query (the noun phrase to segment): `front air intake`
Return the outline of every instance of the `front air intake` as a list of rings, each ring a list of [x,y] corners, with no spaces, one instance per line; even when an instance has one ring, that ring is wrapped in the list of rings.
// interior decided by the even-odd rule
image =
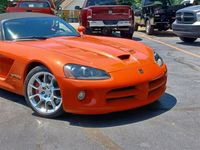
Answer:
[[[121,55],[117,57],[122,60],[126,60],[130,58],[130,55],[128,54],[124,55]]]

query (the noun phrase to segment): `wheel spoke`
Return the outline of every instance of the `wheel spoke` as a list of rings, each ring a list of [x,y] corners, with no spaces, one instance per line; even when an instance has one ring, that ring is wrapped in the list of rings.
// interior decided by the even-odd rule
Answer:
[[[53,76],[50,82],[50,85],[53,85],[53,82],[55,79]]]
[[[60,91],[60,88],[54,88],[53,91]]]
[[[52,100],[50,102],[54,110],[56,107],[55,102]]]
[[[39,96],[39,94],[35,94],[30,96],[29,95],[29,99],[31,99],[37,96]]]
[[[46,76],[48,75],[44,74],[43,82],[46,83],[46,78],[47,80]]]
[[[45,107],[44,105],[46,112],[48,112],[48,108],[47,103],[49,102],[45,101]]]
[[[58,96],[53,95],[53,98],[60,100],[61,100],[61,97],[56,97]]]
[[[27,85],[36,90],[39,88],[34,86],[35,85],[29,84]]]
[[[39,78],[35,77],[34,77],[36,81],[40,84],[42,84],[42,83]]]
[[[39,107],[42,103],[43,102],[45,101],[41,99],[40,100],[35,106],[35,107]]]

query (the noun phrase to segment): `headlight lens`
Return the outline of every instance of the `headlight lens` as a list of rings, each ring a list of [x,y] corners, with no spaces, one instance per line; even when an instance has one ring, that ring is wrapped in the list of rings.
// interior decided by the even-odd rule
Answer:
[[[198,13],[197,14],[197,21],[200,21],[200,12]]]
[[[163,59],[157,54],[159,53],[154,52],[154,57],[155,61],[160,67],[164,64]]]
[[[110,77],[110,75],[104,71],[99,69],[94,68],[86,66],[84,66],[76,64],[68,64],[64,66],[64,72],[66,77],[74,79],[85,80],[100,80],[109,79]]]

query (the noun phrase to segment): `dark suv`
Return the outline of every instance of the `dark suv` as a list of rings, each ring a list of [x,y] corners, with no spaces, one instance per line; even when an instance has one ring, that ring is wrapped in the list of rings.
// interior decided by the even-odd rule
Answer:
[[[186,6],[182,5],[172,5],[170,0],[142,0],[141,5],[141,7],[137,10],[135,12],[135,22],[134,26],[136,31],[138,28],[138,26],[145,26],[146,28],[146,33],[150,35],[151,34],[153,34],[154,30],[154,29],[158,29],[160,31],[165,31],[169,29],[175,20],[176,11]]]

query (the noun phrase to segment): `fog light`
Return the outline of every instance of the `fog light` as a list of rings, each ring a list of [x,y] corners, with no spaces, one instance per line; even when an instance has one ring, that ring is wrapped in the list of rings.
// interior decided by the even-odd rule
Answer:
[[[84,91],[80,91],[78,95],[78,100],[82,101],[83,100],[84,100],[86,96],[86,92]]]

